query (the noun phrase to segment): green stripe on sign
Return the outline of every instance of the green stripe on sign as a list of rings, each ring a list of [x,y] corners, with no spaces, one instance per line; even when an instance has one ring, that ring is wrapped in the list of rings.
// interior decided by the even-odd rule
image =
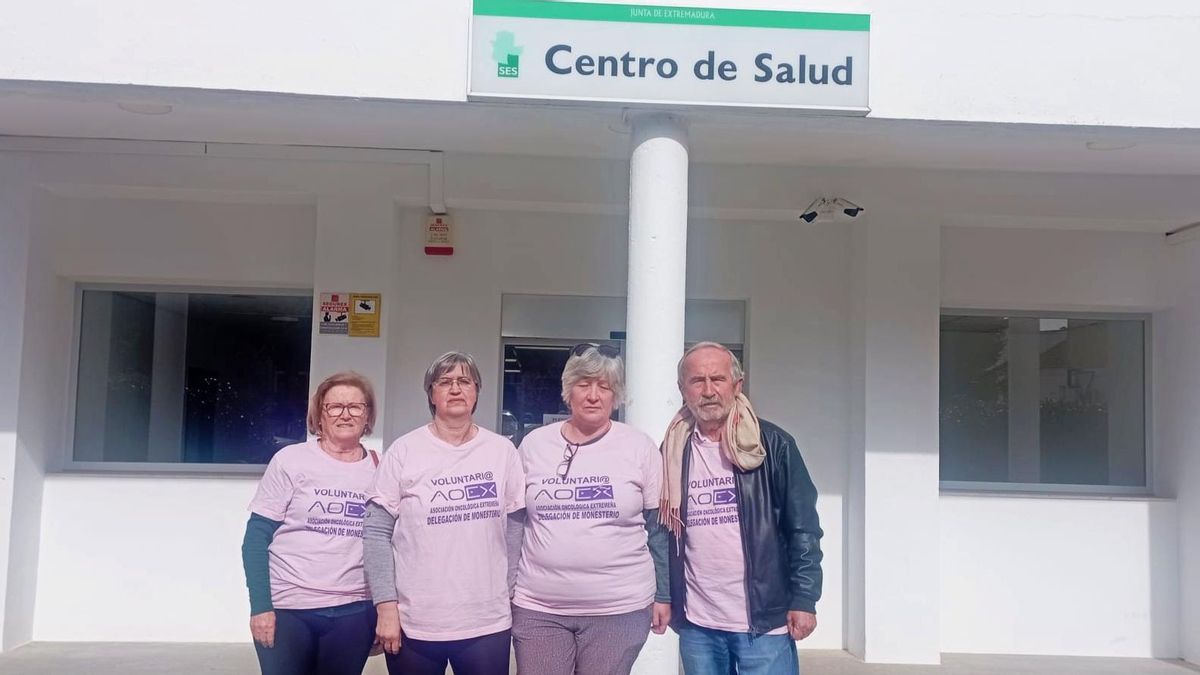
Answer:
[[[870,15],[707,8],[676,7],[644,5],[605,4],[546,0],[474,0],[474,15],[568,20],[700,25],[846,31],[870,31]]]

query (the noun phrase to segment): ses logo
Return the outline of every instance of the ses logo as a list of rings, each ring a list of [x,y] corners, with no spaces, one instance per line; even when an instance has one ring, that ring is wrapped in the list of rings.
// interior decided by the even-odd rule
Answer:
[[[432,502],[447,501],[474,501],[488,499],[498,499],[496,482],[482,482],[484,483],[468,484],[460,488],[453,488],[436,491],[431,499]]]
[[[518,78],[520,73],[520,56],[525,47],[516,45],[514,34],[509,31],[498,31],[492,42],[492,58],[497,64],[497,76],[503,78]]]

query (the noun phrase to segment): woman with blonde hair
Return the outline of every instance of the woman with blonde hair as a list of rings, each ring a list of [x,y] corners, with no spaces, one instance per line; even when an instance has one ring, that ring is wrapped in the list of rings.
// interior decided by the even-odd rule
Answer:
[[[361,438],[371,432],[376,416],[374,390],[368,379],[354,372],[339,372],[322,381],[312,396],[307,417],[308,432],[316,438],[280,449],[270,461],[251,502],[242,550],[251,610],[250,626],[263,675],[360,675],[374,642],[376,613],[370,601],[363,566],[361,539],[368,491],[379,461],[376,453],[363,447]]]

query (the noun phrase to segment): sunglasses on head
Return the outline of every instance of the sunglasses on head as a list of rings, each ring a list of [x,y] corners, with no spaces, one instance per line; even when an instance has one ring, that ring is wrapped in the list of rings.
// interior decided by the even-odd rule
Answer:
[[[573,347],[570,353],[573,357],[581,356],[591,350],[596,350],[603,356],[610,358],[615,358],[619,356],[620,352],[618,348],[608,345],[601,345],[593,343],[580,343]]]

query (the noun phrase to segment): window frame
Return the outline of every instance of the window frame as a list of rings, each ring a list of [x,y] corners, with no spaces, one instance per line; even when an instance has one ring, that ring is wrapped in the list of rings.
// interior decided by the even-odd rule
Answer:
[[[308,296],[315,312],[317,302],[312,288],[307,287],[223,285],[219,283],[207,284],[99,283],[75,281],[73,285],[72,310],[72,331],[68,364],[67,398],[63,423],[63,445],[58,468],[61,472],[74,473],[213,475],[261,475],[268,464],[163,462],[79,461],[74,459],[79,365],[82,330],[83,295],[85,291],[197,294]],[[310,347],[310,391],[312,387],[311,374],[312,352]],[[310,331],[315,330],[310,322]]]
[[[1115,312],[1111,311],[1069,311],[975,308],[941,307],[939,314],[939,381],[940,377],[940,319],[946,316],[975,316],[1001,318],[1011,316],[1026,318],[1051,319],[1135,320],[1143,322],[1143,370],[1144,468],[1145,484],[1138,486],[1124,486],[1083,484],[952,481],[941,479],[939,461],[939,488],[942,493],[975,495],[983,493],[999,493],[1007,495],[1054,496],[1155,497],[1153,399],[1153,314],[1145,311]],[[939,392],[939,436],[941,405]],[[939,441],[939,458],[941,450]]]

